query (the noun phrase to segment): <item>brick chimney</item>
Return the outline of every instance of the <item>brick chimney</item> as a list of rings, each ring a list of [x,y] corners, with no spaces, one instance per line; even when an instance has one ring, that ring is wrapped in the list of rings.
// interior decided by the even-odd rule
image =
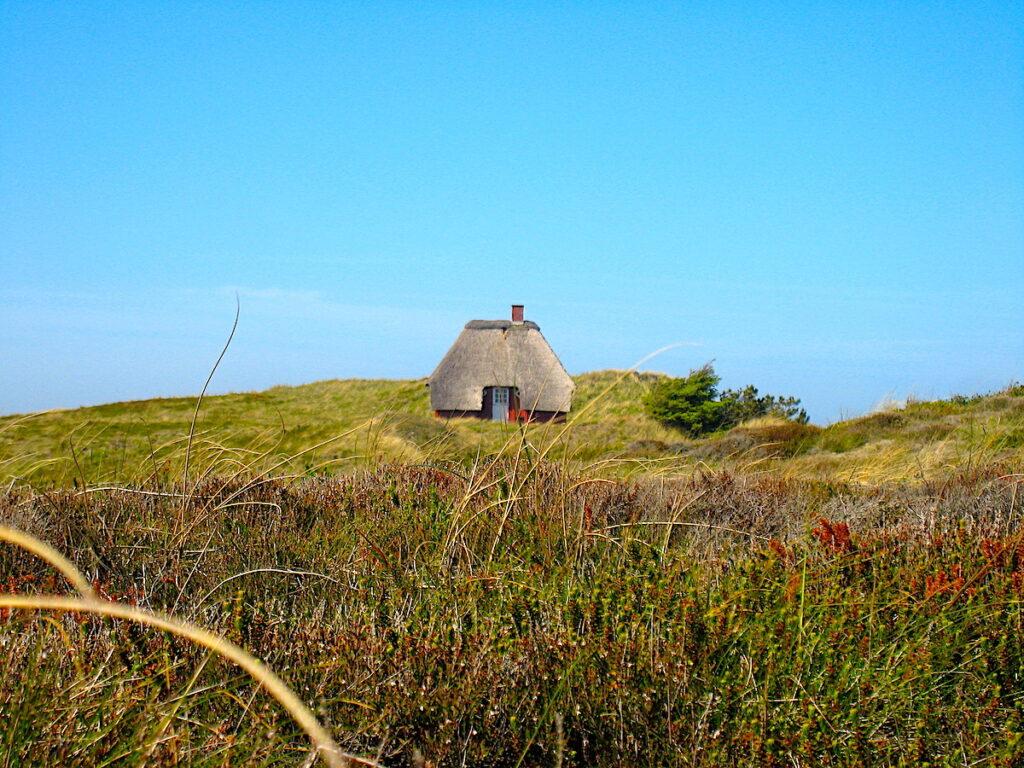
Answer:
[[[524,323],[524,305],[512,305],[511,311],[512,313],[512,322],[518,324]]]

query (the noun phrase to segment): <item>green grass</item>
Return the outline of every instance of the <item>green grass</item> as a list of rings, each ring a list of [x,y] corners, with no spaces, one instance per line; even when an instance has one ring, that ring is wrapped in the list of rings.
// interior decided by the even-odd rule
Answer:
[[[249,462],[265,453],[261,463],[269,465],[279,458],[294,456],[324,441],[333,441],[286,464],[288,470],[302,472],[326,463],[348,466],[385,460],[413,462],[431,460],[471,462],[477,454],[495,452],[516,432],[516,427],[472,420],[440,421],[432,416],[425,381],[349,380],[320,382],[298,387],[276,387],[264,392],[210,396],[204,400],[197,427],[196,452],[200,465],[225,467],[231,461]],[[20,417],[0,417],[0,476],[52,484],[127,482],[179,471],[195,403],[194,397],[120,403]],[[679,437],[644,416],[637,397],[645,385],[641,376],[628,376],[586,414],[566,444],[577,459],[604,457],[623,451],[638,440],[679,441]],[[579,376],[575,412],[583,411],[595,396],[620,377],[614,372]],[[564,431],[558,426],[537,426],[530,429],[541,441]]]
[[[914,403],[904,408],[844,421],[822,429],[763,420],[699,441],[652,421],[643,410],[641,398],[659,374],[604,372],[576,376],[577,390],[570,427],[536,425],[528,428],[528,439],[539,450],[579,467],[600,461],[609,467],[690,473],[706,468],[743,470],[755,467],[781,471],[792,477],[861,482],[915,482],[943,475],[962,464],[1001,460],[1012,464],[1024,458],[1024,396],[1015,388],[993,395]],[[205,398],[191,460],[198,471],[233,472],[241,465],[299,474],[350,469],[383,461],[471,466],[478,456],[494,454],[519,439],[517,427],[473,420],[439,421],[432,416],[425,381],[344,380]],[[0,418],[0,479],[46,486],[116,484],[180,477],[195,399],[177,397]]]

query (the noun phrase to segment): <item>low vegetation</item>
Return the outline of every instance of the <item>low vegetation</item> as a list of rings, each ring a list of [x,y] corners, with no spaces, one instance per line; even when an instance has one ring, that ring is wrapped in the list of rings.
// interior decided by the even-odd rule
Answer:
[[[390,766],[613,766],[642,764],[803,766],[1020,765],[1024,760],[1024,532],[1022,514],[1024,391],[911,405],[824,428],[766,416],[698,441],[649,419],[642,398],[662,377],[608,372],[579,379],[576,424],[535,428],[432,420],[421,382],[335,382],[208,399],[184,474],[184,452],[194,400],[151,401],[2,421],[4,491],[0,497],[0,522],[37,536],[68,556],[103,598],[170,614],[222,635],[266,661],[327,726],[343,749]],[[0,755],[3,765],[309,766],[317,759],[299,725],[245,673],[201,645],[120,620],[0,609]],[[0,577],[9,594],[71,594],[62,577],[28,552],[1,545]],[[386,394],[393,412],[373,418],[373,406]]]
[[[948,763],[1017,764],[1022,757],[1024,652],[1020,643],[1024,573],[1017,480],[986,470],[935,485],[866,491],[847,486],[717,474],[681,481],[608,481],[541,463],[527,469],[503,463],[466,478],[439,469],[385,466],[347,476],[290,482],[205,482],[184,501],[164,485],[129,491],[7,493],[0,515],[70,553],[101,594],[188,617],[247,647],[274,667],[329,723],[344,748],[396,765],[606,765],[684,763],[695,765],[910,765],[941,754]],[[0,673],[1,736],[8,764],[105,764],[272,765],[301,763],[309,747],[296,726],[249,679],[177,638],[100,620],[59,621],[9,614],[4,620],[6,663]],[[52,573],[35,560],[6,549],[0,561],[11,591],[59,590]]]

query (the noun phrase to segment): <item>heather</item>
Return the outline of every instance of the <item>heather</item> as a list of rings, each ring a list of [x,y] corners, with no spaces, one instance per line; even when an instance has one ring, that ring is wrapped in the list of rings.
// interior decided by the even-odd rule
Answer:
[[[1019,466],[991,454],[914,483],[864,483],[796,478],[752,464],[743,472],[704,465],[678,474],[648,464],[643,471],[607,473],[604,466],[543,458],[524,439],[500,456],[422,466],[382,463],[295,478],[201,466],[190,483],[170,472],[122,488],[9,486],[0,500],[0,520],[34,534],[68,555],[106,597],[173,614],[223,634],[265,660],[313,707],[346,750],[392,765],[554,766],[559,765],[1018,765],[1024,756],[1024,658],[1019,641],[1024,573]],[[5,765],[309,765],[309,744],[288,716],[237,668],[174,636],[104,619],[4,612],[2,630],[6,663],[0,669],[0,749]],[[37,558],[4,546],[0,566],[8,591],[66,593],[69,587]]]

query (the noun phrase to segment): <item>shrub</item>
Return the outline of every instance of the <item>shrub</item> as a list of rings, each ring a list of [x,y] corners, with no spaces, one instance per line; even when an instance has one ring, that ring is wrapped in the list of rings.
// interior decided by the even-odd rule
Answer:
[[[654,385],[645,397],[644,404],[649,414],[663,424],[681,429],[693,436],[704,435],[734,426],[748,420],[765,417],[775,417],[806,425],[808,418],[806,412],[799,406],[799,398],[761,395],[756,387],[748,386],[742,389],[718,392],[719,377],[710,363],[681,378],[663,378]]]
[[[782,397],[771,395],[759,395],[758,389],[752,385],[740,390],[725,390],[721,395],[721,400],[728,404],[728,420],[732,425],[763,417],[776,417],[802,424],[808,423],[808,416],[805,410],[799,407],[800,399],[793,397]]]
[[[663,424],[681,429],[694,436],[711,433],[724,427],[729,408],[728,404],[718,399],[717,386],[721,378],[716,375],[711,365],[708,364],[682,378],[664,378],[656,383],[645,398],[645,407],[650,415]]]

